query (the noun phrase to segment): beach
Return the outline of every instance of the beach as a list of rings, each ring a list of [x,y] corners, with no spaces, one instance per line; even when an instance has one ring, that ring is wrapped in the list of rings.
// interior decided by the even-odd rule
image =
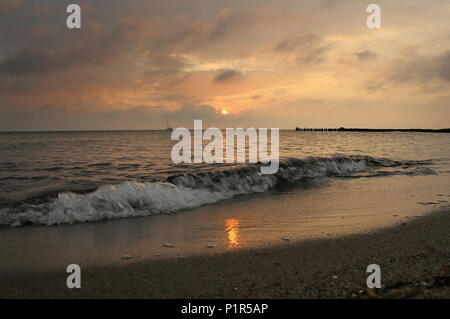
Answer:
[[[49,271],[12,273],[2,279],[0,298],[450,298],[450,292],[450,211],[445,208],[421,218],[371,232],[325,239],[319,239],[296,242],[284,242],[269,248],[249,249],[210,255],[204,255],[134,262],[130,259],[114,265],[82,268],[82,289],[67,289],[66,284],[67,274],[63,271]],[[382,288],[370,293],[366,285],[366,266],[374,263],[380,265]]]

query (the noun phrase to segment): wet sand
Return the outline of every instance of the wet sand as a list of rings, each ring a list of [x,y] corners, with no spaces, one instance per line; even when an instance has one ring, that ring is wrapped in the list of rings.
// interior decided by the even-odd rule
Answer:
[[[429,215],[369,233],[296,242],[282,241],[276,247],[256,249],[245,249],[232,252],[172,259],[135,261],[128,259],[117,265],[82,267],[82,288],[71,290],[66,287],[67,274],[63,271],[32,271],[12,273],[1,278],[0,298],[450,298],[450,212],[448,207]],[[372,263],[380,264],[382,289],[368,291],[366,287],[366,267]]]

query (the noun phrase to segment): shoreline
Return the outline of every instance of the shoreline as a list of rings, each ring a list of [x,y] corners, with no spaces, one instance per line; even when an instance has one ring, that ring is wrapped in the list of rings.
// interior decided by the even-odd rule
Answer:
[[[450,298],[450,211],[447,207],[423,217],[398,225],[367,233],[350,235],[334,238],[287,242],[270,248],[248,249],[226,253],[159,260],[127,261],[121,264],[102,266],[82,267],[82,288],[71,290],[66,287],[67,273],[51,271],[13,273],[1,279],[0,298],[281,298],[359,298],[378,297],[401,298]],[[380,265],[382,288],[373,292],[366,290],[366,266],[374,263]]]

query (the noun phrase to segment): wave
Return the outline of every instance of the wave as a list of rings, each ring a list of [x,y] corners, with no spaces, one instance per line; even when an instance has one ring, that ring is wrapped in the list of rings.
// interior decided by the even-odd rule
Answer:
[[[431,164],[431,161],[397,161],[386,159],[379,159],[366,156],[336,156],[331,158],[313,157],[304,159],[290,158],[280,160],[278,173],[271,175],[261,175],[260,170],[260,164],[251,164],[224,170],[207,172],[197,174],[179,175],[170,176],[166,182],[146,182],[128,181],[115,185],[105,185],[88,194],[78,194],[71,192],[65,192],[59,193],[57,198],[50,202],[42,204],[23,206],[18,209],[6,208],[0,210],[0,225],[7,226],[40,225],[56,225],[89,222],[130,217],[147,216],[166,213],[171,213],[212,203],[242,195],[265,192],[281,184],[290,183],[296,183],[306,178],[310,178],[330,176],[343,177],[365,177],[376,168],[398,168],[397,172],[411,173],[410,168]],[[377,176],[375,171],[372,176]]]

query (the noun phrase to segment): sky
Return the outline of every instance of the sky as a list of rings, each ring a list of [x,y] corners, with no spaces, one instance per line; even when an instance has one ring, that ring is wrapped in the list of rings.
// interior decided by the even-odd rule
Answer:
[[[437,128],[450,127],[450,0],[381,0],[377,1],[345,0],[118,0],[72,1],[54,0],[0,0],[0,131],[161,129],[166,127],[167,118],[171,127],[192,127],[195,119],[202,119],[204,127],[260,127],[288,129],[298,127]],[[68,29],[66,8],[72,2],[81,6],[82,29]],[[366,8],[371,2],[381,6],[381,29],[368,29]]]

